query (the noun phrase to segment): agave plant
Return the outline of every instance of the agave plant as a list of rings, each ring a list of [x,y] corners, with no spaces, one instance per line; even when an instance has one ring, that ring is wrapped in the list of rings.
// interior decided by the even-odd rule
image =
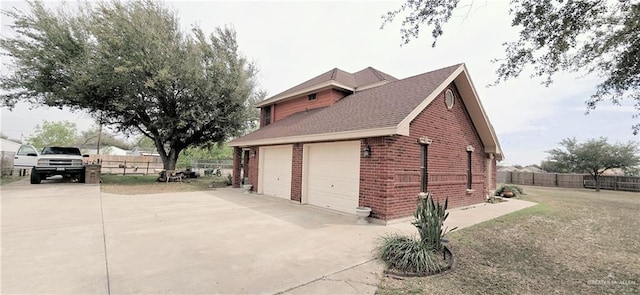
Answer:
[[[449,230],[447,228],[443,228],[445,220],[447,219],[449,215],[446,211],[448,207],[448,198],[445,199],[444,206],[434,200],[431,192],[421,193],[419,196],[417,207],[414,213],[415,221],[411,223],[417,228],[421,242],[427,247],[440,252],[443,248],[442,241],[446,234],[456,229],[456,228]]]
[[[411,223],[417,228],[419,234],[419,238],[394,234],[385,236],[379,239],[378,244],[375,250],[375,255],[386,263],[387,266],[401,271],[422,274],[431,274],[440,272],[443,266],[438,254],[443,250],[442,240],[447,233],[455,229],[448,230],[442,227],[449,214],[446,212],[448,205],[448,198],[443,205],[434,200],[430,193],[420,193],[416,210],[414,213],[415,221]]]

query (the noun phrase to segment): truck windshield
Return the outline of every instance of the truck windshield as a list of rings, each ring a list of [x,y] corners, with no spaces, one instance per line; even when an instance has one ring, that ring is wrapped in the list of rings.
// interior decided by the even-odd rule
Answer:
[[[81,155],[81,154],[78,148],[64,147],[44,147],[41,154],[45,155],[48,154],[55,154],[74,155]]]

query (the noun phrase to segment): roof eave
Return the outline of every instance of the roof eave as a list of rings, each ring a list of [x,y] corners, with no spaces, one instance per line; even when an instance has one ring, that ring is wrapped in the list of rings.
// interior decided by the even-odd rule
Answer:
[[[294,136],[274,138],[254,140],[244,141],[231,141],[226,145],[233,147],[240,147],[259,146],[298,143],[302,143],[324,141],[334,141],[365,138],[385,136],[389,136],[399,134],[404,135],[397,129],[397,125],[390,127],[385,127],[368,129],[329,133]]]

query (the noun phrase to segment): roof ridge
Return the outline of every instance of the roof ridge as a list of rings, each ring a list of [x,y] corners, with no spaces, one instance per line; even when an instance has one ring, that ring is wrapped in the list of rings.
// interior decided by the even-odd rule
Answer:
[[[377,77],[381,80],[386,80],[379,72],[378,70],[370,66],[367,68],[370,68],[376,76]]]
[[[338,68],[337,67],[332,70],[332,74],[330,80],[334,80],[334,82],[337,75]]]

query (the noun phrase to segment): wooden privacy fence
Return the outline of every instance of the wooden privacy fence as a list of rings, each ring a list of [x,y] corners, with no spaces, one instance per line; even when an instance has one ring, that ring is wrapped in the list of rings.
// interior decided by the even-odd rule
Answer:
[[[583,180],[584,174],[571,174],[549,173],[518,172],[499,171],[496,179],[498,183],[506,183],[524,185],[529,185],[551,187],[584,188]]]
[[[498,171],[496,181],[499,183],[506,183],[522,185],[527,185],[551,187],[580,188],[590,188],[595,189],[596,185],[595,180],[592,176],[583,174],[544,173]],[[640,177],[622,176],[600,176],[600,185],[601,189],[629,191],[640,191]]]
[[[640,177],[624,176],[600,176],[600,188],[610,190],[632,191],[639,192],[640,190]],[[587,188],[595,189],[596,185],[595,178],[589,175],[584,175],[584,187]]]

